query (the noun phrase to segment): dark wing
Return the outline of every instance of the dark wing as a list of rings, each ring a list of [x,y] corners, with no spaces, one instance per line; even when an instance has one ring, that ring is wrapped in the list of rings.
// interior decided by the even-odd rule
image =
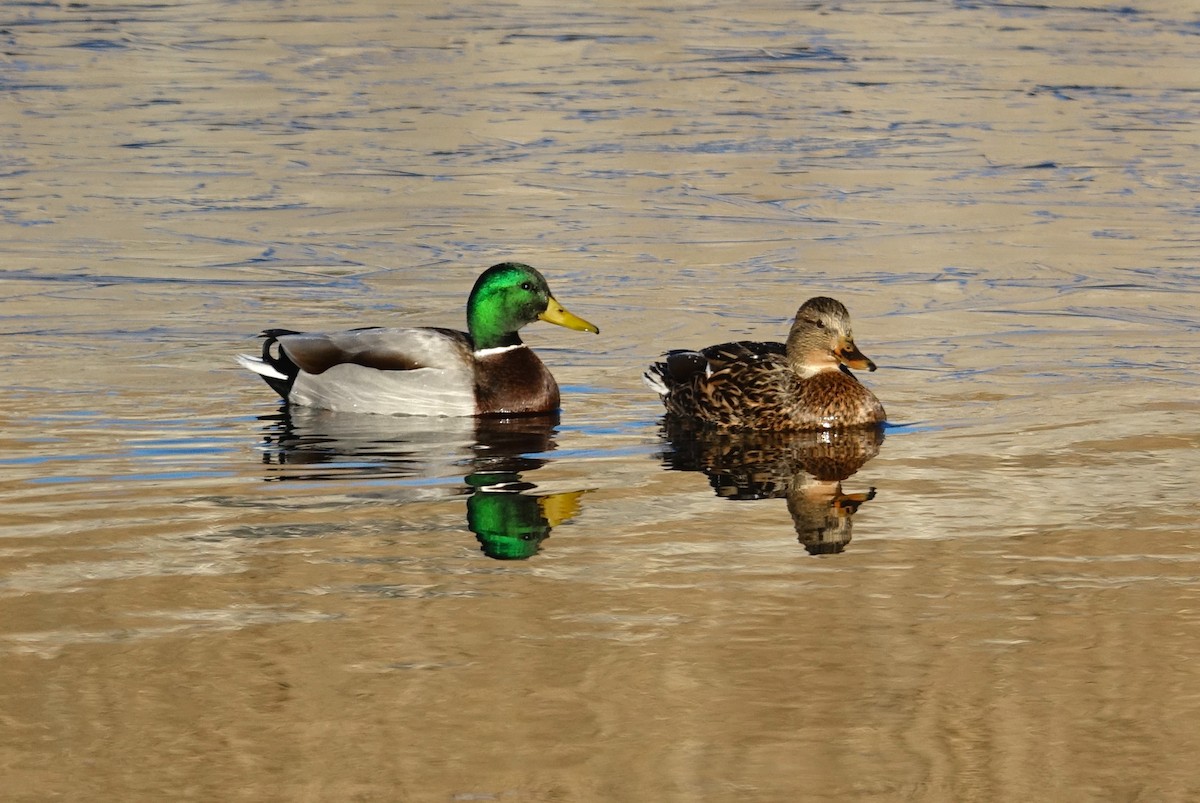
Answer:
[[[289,364],[313,375],[319,375],[336,365],[349,363],[384,371],[404,371],[422,368],[449,368],[456,365],[469,365],[472,361],[472,346],[469,336],[456,330],[437,328],[385,328],[375,327],[328,333],[299,333],[273,329],[266,333],[268,340],[264,347],[264,359],[283,372],[290,373],[283,365]],[[278,354],[268,354],[272,342],[278,342]]]

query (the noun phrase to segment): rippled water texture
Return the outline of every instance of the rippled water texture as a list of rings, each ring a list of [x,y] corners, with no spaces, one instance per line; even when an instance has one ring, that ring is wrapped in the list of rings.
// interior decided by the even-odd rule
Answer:
[[[1200,16],[1186,3],[817,2],[668,3],[11,3],[0,9],[0,346],[6,378],[0,425],[0,798],[7,800],[1183,801],[1200,799],[1200,550],[1197,546],[1198,402]],[[325,329],[373,324],[462,326],[465,295],[482,268],[508,258],[535,264],[568,309],[600,325],[599,337],[536,324],[526,334],[564,387],[560,417],[520,422],[420,421],[282,410],[267,386],[232,363],[266,326]],[[835,295],[851,309],[857,343],[881,368],[863,377],[890,413],[883,436],[689,439],[663,429],[660,406],[639,375],[663,350],[737,339],[781,340],[798,305],[811,295]]]

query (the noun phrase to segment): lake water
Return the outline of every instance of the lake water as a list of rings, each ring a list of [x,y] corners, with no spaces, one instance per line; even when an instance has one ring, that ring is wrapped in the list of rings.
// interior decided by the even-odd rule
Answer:
[[[1200,261],[1200,15],[1186,3],[821,2],[141,3],[9,3],[0,22],[0,344],[6,379],[0,426],[0,798],[6,800],[771,801],[1183,801],[1200,799],[1200,504]],[[266,385],[233,363],[264,327],[462,326],[465,295],[482,268],[512,258],[538,266],[565,307],[599,325],[599,337],[538,324],[524,332],[564,387],[559,418],[499,425],[283,411]],[[885,438],[683,440],[662,431],[661,407],[639,374],[661,351],[739,338],[781,340],[800,302],[832,294],[850,307],[857,343],[881,368],[863,377],[890,413]]]

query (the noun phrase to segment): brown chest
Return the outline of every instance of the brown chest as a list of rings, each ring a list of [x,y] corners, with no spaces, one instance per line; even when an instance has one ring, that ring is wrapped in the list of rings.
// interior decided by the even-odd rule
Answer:
[[[882,423],[885,419],[883,407],[874,395],[854,378],[838,371],[820,373],[810,379],[796,379],[791,396],[795,401],[789,408],[798,428],[834,428]]]
[[[560,404],[559,389],[553,377],[538,357],[527,347],[522,346],[477,357],[475,375],[477,406],[478,415],[545,413],[557,410]]]

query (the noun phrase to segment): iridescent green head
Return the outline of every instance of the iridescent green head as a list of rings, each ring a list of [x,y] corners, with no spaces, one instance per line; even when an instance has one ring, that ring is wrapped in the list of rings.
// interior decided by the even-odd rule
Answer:
[[[520,344],[518,329],[539,319],[576,330],[598,333],[597,327],[565,310],[553,297],[543,276],[535,268],[519,263],[507,262],[492,266],[479,277],[472,290],[467,303],[468,327],[477,350]]]

